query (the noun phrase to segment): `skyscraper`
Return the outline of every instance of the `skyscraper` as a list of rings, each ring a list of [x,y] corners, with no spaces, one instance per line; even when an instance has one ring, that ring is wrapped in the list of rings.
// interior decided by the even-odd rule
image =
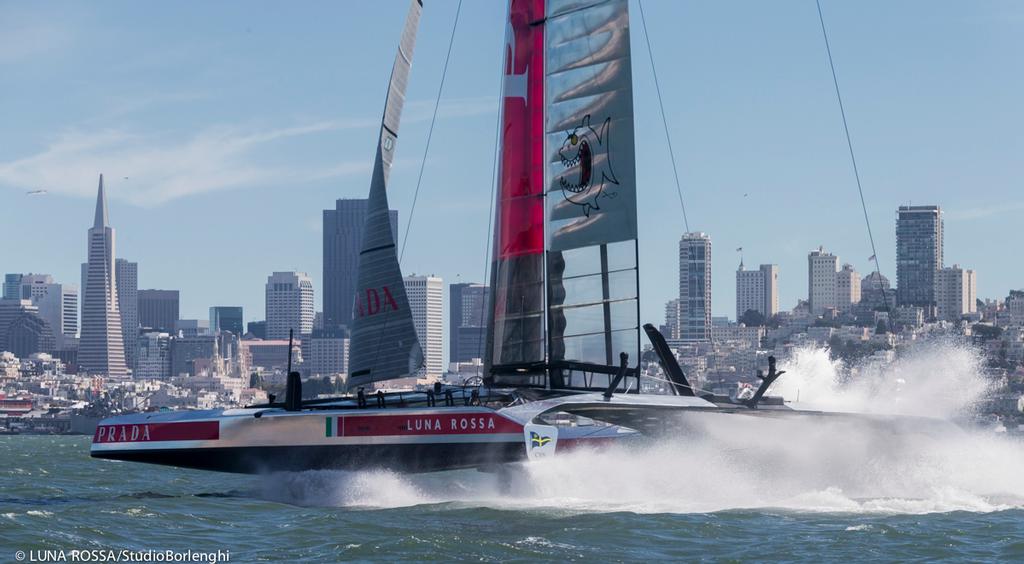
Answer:
[[[9,299],[2,299],[0,303],[0,352],[7,351],[23,358],[31,354],[39,352],[52,352],[56,349],[53,333],[48,322],[40,317],[38,308],[29,300]]]
[[[679,286],[680,312],[679,316],[680,338],[685,341],[706,341],[711,339],[711,241],[710,236],[702,232],[685,233],[679,243]]]
[[[179,290],[170,290],[145,289],[138,291],[138,315],[140,327],[170,333],[174,333],[175,325],[180,316],[180,301]]]
[[[860,302],[862,293],[861,288],[861,280],[857,272],[851,264],[844,264],[842,268],[837,274],[836,306],[839,311],[846,312],[850,311],[853,306]]]
[[[91,374],[101,375],[114,379],[122,379],[129,376],[124,353],[124,339],[118,302],[115,263],[115,231],[109,226],[106,201],[101,174],[99,184],[93,227],[88,230],[88,258],[83,300],[81,337],[78,354],[79,368]]]
[[[487,318],[485,314],[487,307],[489,292],[488,286],[477,283],[458,283],[449,285],[449,362],[469,362],[475,358],[481,358],[483,354],[483,343]]]
[[[265,287],[266,303],[266,339],[288,339],[290,329],[294,331],[296,338],[312,333],[314,313],[314,296],[311,278],[304,272],[274,272],[268,279]]]
[[[411,275],[404,278],[405,287],[411,310],[418,339],[424,354],[424,375],[440,377],[444,372],[443,345],[443,281],[440,277]]]
[[[943,266],[943,226],[942,213],[939,206],[929,205],[927,206],[899,206],[897,214],[897,304],[901,306],[916,306],[925,308],[927,318],[934,316],[935,301],[935,273]]]
[[[826,308],[837,308],[837,277],[838,257],[825,251],[820,247],[808,254],[808,299],[811,315],[816,316],[822,315]]]
[[[5,299],[21,299],[20,292],[21,280],[23,275],[20,273],[6,273],[4,279],[3,293],[2,296]]]
[[[21,276],[19,294],[21,299],[31,300],[32,304],[38,307],[38,315],[48,323],[53,333],[57,349],[63,348],[66,339],[72,339],[77,336],[78,326],[78,290],[76,286],[55,283],[49,274],[28,274]]]
[[[963,269],[958,265],[941,269],[936,272],[935,285],[936,315],[939,320],[958,321],[963,316],[977,311],[977,282],[975,270]]]
[[[117,296],[119,309],[121,313],[122,330],[126,363],[134,372],[136,366],[136,362],[138,351],[139,323],[138,302],[138,264],[124,259],[116,259]]]
[[[358,263],[367,211],[367,199],[338,199],[335,209],[323,210],[323,285],[324,329],[335,329],[343,325],[349,325],[352,318],[357,280]],[[398,212],[390,209],[390,216],[393,239],[397,245]]]
[[[244,334],[243,313],[243,308],[236,306],[215,306],[210,308],[210,328],[213,333],[218,333],[222,331],[229,331],[235,335],[240,336]]]
[[[757,271],[746,271],[741,260],[739,268],[736,273],[736,317],[737,321],[749,310],[756,311],[767,319],[778,312],[778,265],[762,264]]]

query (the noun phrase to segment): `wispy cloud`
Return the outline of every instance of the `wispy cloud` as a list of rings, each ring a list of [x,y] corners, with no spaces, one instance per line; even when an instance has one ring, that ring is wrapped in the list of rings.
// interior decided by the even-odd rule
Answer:
[[[0,183],[15,188],[42,187],[53,193],[90,197],[93,193],[97,172],[105,172],[116,178],[129,177],[131,189],[113,191],[111,195],[137,205],[153,206],[178,198],[204,192],[247,186],[256,187],[284,183],[304,182],[367,171],[370,165],[369,161],[349,161],[318,168],[264,165],[257,156],[258,151],[276,142],[305,135],[363,126],[362,122],[322,121],[275,129],[253,130],[224,126],[210,127],[183,141],[170,142],[120,130],[103,130],[95,132],[66,131],[44,150],[34,155],[0,164]]]
[[[1024,211],[1024,201],[1017,201],[957,210],[949,210],[945,212],[946,219],[953,221],[965,221],[985,219],[995,216],[1022,211]]]

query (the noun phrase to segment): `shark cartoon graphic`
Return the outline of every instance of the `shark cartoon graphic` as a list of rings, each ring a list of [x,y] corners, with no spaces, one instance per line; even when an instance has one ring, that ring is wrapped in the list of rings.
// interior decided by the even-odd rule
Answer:
[[[615,197],[616,193],[605,189],[605,183],[620,184],[611,167],[609,148],[609,133],[611,118],[605,120],[598,131],[591,126],[591,117],[588,113],[579,125],[568,132],[559,150],[559,155],[565,170],[559,179],[559,184],[567,201],[583,207],[583,214],[589,218],[591,210],[600,209],[599,199],[603,197]],[[577,170],[579,175],[572,175]]]

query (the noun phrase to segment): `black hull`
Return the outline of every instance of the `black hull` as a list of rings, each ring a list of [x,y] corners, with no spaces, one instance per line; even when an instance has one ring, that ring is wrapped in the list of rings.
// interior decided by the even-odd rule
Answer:
[[[279,471],[383,469],[414,473],[481,467],[525,460],[524,444],[518,442],[492,443],[453,443],[376,445],[336,445],[237,447],[180,449],[150,449],[107,451],[93,451],[92,457],[97,458],[147,463],[212,471],[255,474]]]

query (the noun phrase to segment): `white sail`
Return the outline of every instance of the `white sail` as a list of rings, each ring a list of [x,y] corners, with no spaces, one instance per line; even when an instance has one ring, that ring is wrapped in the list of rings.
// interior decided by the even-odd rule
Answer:
[[[396,145],[400,120],[422,6],[419,0],[412,0],[392,72],[384,112],[371,183],[359,267],[352,328],[349,367],[349,386],[414,375],[423,363],[423,354],[415,329],[396,252],[396,242],[392,235],[386,186]]]

